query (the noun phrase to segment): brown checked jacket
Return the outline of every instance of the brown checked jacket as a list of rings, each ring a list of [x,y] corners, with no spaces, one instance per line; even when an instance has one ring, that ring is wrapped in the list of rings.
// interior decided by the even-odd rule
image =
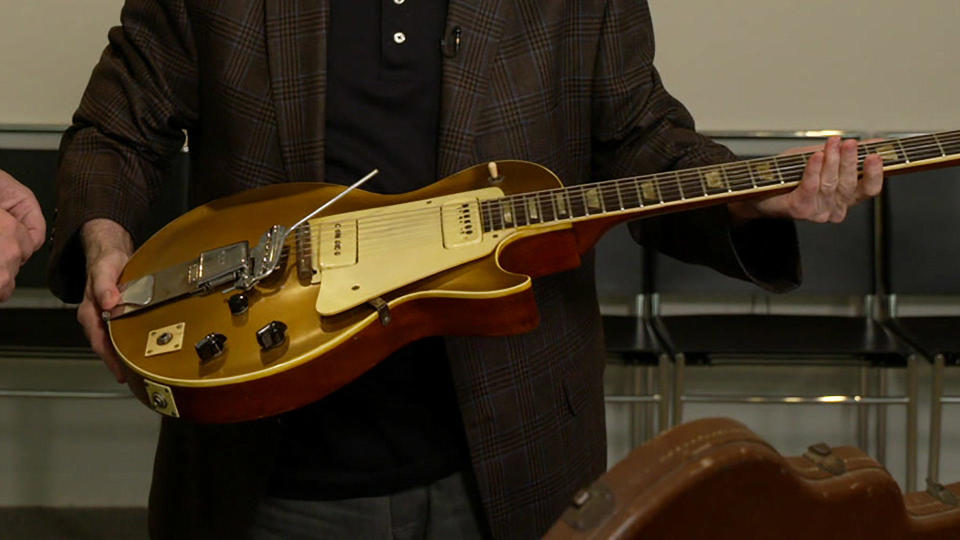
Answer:
[[[77,302],[83,294],[85,265],[77,231],[90,218],[108,218],[122,224],[139,243],[141,222],[160,189],[163,166],[189,136],[193,203],[197,204],[245,189],[277,182],[324,180],[325,39],[329,13],[327,0],[126,0],[121,26],[110,30],[109,45],[95,69],[71,127],[63,138],[50,286],[62,298]],[[438,168],[441,177],[483,161],[507,158],[531,160],[551,168],[567,185],[733,160],[732,153],[696,134],[689,113],[665,91],[653,66],[654,43],[648,6],[644,0],[449,0],[446,30],[460,29],[460,46],[443,61]],[[542,322],[533,333],[505,338],[447,338],[448,351],[476,479],[491,533],[498,538],[530,538],[542,535],[563,509],[570,495],[605,471],[605,438],[602,380],[604,353],[591,256],[578,269],[534,281]],[[272,419],[233,425],[205,426],[164,418],[157,452],[150,503],[153,538],[240,538],[276,455]],[[733,231],[724,206],[650,219],[633,228],[638,240],[687,261],[704,264],[773,289],[789,287],[800,279],[795,232],[789,222],[761,221]]]

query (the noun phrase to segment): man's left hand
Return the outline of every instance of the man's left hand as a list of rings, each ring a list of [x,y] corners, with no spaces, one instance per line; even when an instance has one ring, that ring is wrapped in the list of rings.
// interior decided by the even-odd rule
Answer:
[[[843,141],[838,137],[831,137],[822,148],[818,148],[808,160],[802,179],[795,189],[787,193],[764,198],[732,202],[727,205],[735,220],[743,221],[763,217],[788,218],[807,220],[820,223],[829,222],[840,223],[846,216],[848,208],[861,201],[876,196],[881,190],[883,181],[882,158],[878,155],[870,155],[864,161],[862,178],[858,170],[858,144],[856,140]],[[784,154],[794,154],[813,150],[813,148],[802,148],[789,151]]]

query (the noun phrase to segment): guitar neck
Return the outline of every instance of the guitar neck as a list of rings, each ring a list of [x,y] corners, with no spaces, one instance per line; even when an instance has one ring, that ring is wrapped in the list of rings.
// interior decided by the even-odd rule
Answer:
[[[579,185],[551,190],[518,194],[482,201],[481,208],[484,232],[527,228],[545,224],[606,218],[617,216],[627,219],[646,213],[673,211],[714,204],[762,193],[788,190],[799,183],[811,152],[785,156],[777,156]],[[885,174],[890,175],[918,170],[951,166],[960,162],[960,131],[948,131],[861,144],[858,149],[858,168],[862,166],[867,155],[878,154],[883,158]]]

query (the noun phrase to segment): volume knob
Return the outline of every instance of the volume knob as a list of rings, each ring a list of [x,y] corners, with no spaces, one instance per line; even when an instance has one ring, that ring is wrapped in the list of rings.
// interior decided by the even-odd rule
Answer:
[[[256,336],[257,340],[260,345],[262,350],[266,351],[276,347],[282,344],[286,338],[285,333],[287,329],[287,325],[280,321],[272,321],[256,332]]]
[[[228,304],[231,314],[235,316],[241,315],[247,311],[249,307],[249,298],[244,293],[239,293],[231,296],[228,301]]]
[[[202,363],[206,362],[221,355],[225,349],[225,344],[228,338],[222,334],[216,333],[210,333],[195,344],[195,349]]]

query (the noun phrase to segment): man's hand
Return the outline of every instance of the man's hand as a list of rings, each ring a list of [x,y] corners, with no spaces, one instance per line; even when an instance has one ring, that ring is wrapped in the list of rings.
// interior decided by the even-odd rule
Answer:
[[[83,328],[92,348],[101,358],[120,383],[125,381],[120,365],[120,361],[107,333],[106,325],[101,316],[102,312],[111,310],[119,303],[121,296],[118,287],[118,278],[133,250],[132,240],[128,232],[116,222],[105,219],[93,219],[84,224],[81,232],[87,263],[87,278],[84,298],[78,309],[77,318]]]
[[[818,147],[795,149],[785,153],[792,154],[817,149],[808,161],[802,178],[798,186],[791,192],[762,199],[754,199],[730,203],[728,207],[735,220],[743,221],[761,217],[772,217],[802,219],[820,223],[829,222],[841,222],[846,216],[848,208],[865,199],[875,196],[881,191],[883,179],[882,158],[878,155],[870,155],[865,159],[862,178],[858,180],[857,140],[841,141],[840,137],[831,137],[823,148]]]
[[[21,266],[43,243],[45,235],[45,222],[38,202],[31,190],[16,180],[6,172],[0,170],[0,302],[6,299],[14,292],[16,276]]]

